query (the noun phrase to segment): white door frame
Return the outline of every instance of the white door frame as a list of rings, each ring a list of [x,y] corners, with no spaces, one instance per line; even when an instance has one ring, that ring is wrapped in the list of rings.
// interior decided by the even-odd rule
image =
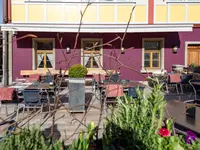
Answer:
[[[199,44],[200,46],[200,41],[186,41],[185,44],[185,65],[187,68],[188,64],[187,65],[188,62],[188,45],[191,44]]]

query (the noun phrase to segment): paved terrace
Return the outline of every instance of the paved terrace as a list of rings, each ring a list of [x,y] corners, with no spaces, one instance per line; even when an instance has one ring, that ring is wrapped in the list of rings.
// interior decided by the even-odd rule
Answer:
[[[86,86],[86,99],[91,101],[90,102],[90,106],[91,105],[97,108],[90,107],[84,120],[83,117],[84,117],[85,113],[79,113],[71,114],[65,110],[63,109],[66,107],[61,107],[55,114],[55,121],[56,119],[54,126],[54,138],[64,140],[66,140],[66,144],[69,144],[77,137],[80,130],[84,130],[87,128],[83,125],[83,124],[87,124],[88,124],[92,121],[94,121],[96,126],[98,124],[100,113],[100,102],[97,96],[98,94],[95,95],[92,91],[92,90],[91,86]],[[42,122],[41,129],[45,131],[43,132],[47,135],[49,135],[51,131],[52,121],[53,117],[44,113],[42,116],[44,119],[43,124]],[[24,121],[24,125],[22,122],[18,125],[24,127],[26,126],[30,126],[34,125],[39,126],[41,118],[40,114],[38,114],[32,118],[27,124],[26,120]],[[184,95],[170,94],[172,95],[168,95],[165,97],[169,100],[179,100],[188,99],[188,95]],[[66,106],[67,107],[68,105],[67,100],[67,96],[68,90],[66,89],[60,93],[61,100]],[[2,108],[0,114],[2,118],[6,118],[5,112],[5,108]],[[9,105],[8,112],[11,113],[14,111],[14,105]],[[145,88],[145,93],[147,96],[150,92],[149,88]],[[101,129],[100,133],[101,132],[103,128],[103,121],[100,125]],[[103,119],[106,115],[106,112],[104,111],[102,115]],[[83,122],[81,125],[80,123],[83,118]],[[25,115],[26,116],[28,111],[27,110]],[[13,114],[13,118],[15,119],[15,117]],[[21,116],[20,117],[19,115],[19,121]]]

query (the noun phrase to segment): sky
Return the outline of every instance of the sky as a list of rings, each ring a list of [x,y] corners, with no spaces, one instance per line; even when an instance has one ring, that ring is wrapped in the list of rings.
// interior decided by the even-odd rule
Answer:
[[[2,4],[2,0],[0,0],[0,23],[2,23],[2,15],[3,11]]]

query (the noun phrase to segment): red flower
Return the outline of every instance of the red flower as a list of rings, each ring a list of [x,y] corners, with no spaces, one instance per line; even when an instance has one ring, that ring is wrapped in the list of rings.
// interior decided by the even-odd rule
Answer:
[[[170,131],[169,130],[165,128],[161,128],[158,132],[158,134],[164,137],[167,137],[171,135]]]

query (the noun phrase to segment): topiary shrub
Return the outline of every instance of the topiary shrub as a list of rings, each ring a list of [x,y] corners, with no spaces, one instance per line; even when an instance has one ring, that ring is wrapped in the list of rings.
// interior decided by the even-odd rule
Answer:
[[[79,64],[74,64],[76,65],[71,66],[69,70],[69,77],[72,78],[84,78],[87,74],[88,70],[87,72],[87,68]]]

